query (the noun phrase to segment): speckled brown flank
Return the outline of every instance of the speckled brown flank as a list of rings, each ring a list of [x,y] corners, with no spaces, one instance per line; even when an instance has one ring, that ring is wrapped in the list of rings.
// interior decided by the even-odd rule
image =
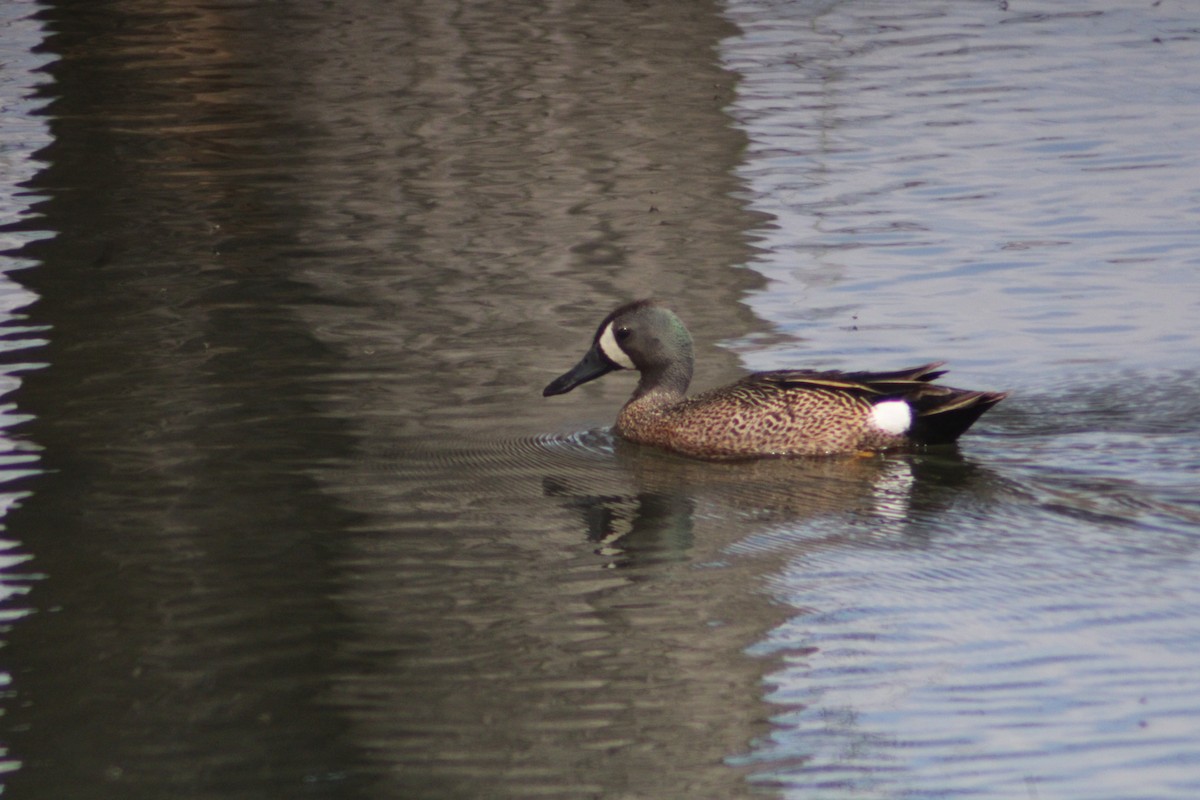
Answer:
[[[657,446],[699,458],[734,458],[779,455],[818,455],[867,449],[873,450],[904,446],[905,438],[868,429],[872,406],[866,399],[851,393],[816,388],[798,392],[755,375],[731,385],[676,403],[663,394],[651,393],[629,402],[618,416],[616,432],[632,441]]]

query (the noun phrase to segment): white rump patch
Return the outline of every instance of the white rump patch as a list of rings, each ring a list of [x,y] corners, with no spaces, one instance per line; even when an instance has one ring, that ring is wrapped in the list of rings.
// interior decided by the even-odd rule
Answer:
[[[636,369],[634,363],[616,341],[613,330],[613,323],[610,322],[605,328],[599,340],[599,346],[606,357],[619,366],[626,369]]]
[[[870,422],[873,427],[883,432],[897,436],[906,433],[911,427],[913,416],[911,407],[904,400],[889,400],[874,404],[871,414]]]

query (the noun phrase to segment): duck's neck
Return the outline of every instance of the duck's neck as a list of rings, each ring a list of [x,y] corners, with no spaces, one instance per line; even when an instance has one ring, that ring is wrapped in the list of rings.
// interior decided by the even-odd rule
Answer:
[[[653,397],[654,400],[662,402],[678,402],[684,398],[692,377],[693,367],[691,360],[677,361],[662,366],[646,368],[641,371],[638,384],[631,401],[636,401],[644,397]]]

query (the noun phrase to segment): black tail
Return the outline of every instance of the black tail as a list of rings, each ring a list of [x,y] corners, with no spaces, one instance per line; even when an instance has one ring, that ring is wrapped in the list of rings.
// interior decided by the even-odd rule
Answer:
[[[911,399],[918,412],[909,436],[915,441],[924,444],[944,444],[954,442],[977,421],[979,417],[1009,395],[1004,392],[986,392],[959,390],[947,387],[936,387],[946,393],[930,391]]]

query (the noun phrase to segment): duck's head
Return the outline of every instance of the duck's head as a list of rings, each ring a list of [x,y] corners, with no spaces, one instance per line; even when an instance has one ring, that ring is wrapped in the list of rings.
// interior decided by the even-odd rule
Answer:
[[[618,307],[602,321],[595,333],[591,347],[576,366],[550,383],[543,391],[544,397],[563,394],[582,384],[619,369],[637,370],[642,374],[635,397],[655,389],[663,389],[683,395],[690,382],[694,360],[692,338],[680,319],[666,306],[655,300],[641,300]]]

